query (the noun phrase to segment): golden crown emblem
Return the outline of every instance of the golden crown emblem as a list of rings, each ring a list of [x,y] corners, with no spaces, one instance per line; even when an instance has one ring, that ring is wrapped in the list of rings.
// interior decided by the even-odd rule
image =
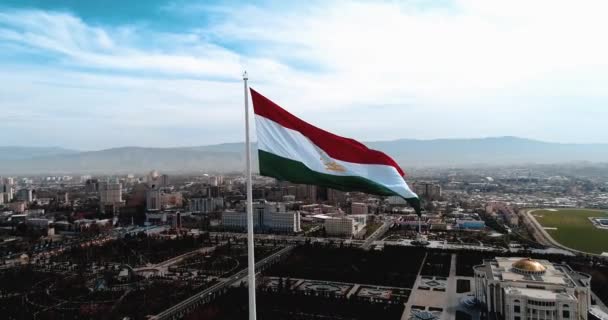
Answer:
[[[320,156],[320,159],[325,166],[325,169],[329,171],[341,172],[345,172],[346,171],[345,167],[339,164],[328,156],[325,151],[317,146],[313,143],[312,144],[315,149],[316,149]]]

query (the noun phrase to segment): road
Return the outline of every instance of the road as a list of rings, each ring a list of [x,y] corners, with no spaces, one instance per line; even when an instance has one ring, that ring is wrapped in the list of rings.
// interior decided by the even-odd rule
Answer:
[[[382,225],[372,234],[366,239],[362,246],[363,250],[369,250],[374,241],[375,241],[384,235],[390,228],[393,224],[393,220],[388,220],[390,221],[384,221]]]
[[[204,300],[215,293],[225,289],[235,284],[246,280],[248,269],[245,268],[232,276],[204,290],[181,302],[152,317],[151,319],[158,320],[169,319],[173,319],[186,312],[190,308],[197,305],[200,301]],[[288,246],[256,263],[254,268],[257,270],[262,268],[266,265],[285,255],[293,250],[294,246]]]
[[[558,242],[552,238],[549,234],[542,226],[531,214],[538,209],[527,209],[523,211],[524,220],[526,221],[526,225],[530,226],[533,230],[534,235],[537,241],[541,244],[558,248],[572,252],[576,254],[591,255],[599,256],[600,255],[585,252],[570,248],[563,245]]]

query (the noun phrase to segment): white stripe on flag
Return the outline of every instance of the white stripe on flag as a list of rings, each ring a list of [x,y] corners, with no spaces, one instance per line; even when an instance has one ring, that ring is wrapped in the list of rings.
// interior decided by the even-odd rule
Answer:
[[[305,136],[299,132],[282,126],[275,122],[262,116],[256,115],[256,129],[259,149],[276,155],[281,157],[300,162],[312,170],[322,173],[339,176],[357,176],[362,177],[384,186],[405,198],[417,198],[417,194],[413,193],[403,178],[393,166],[376,164],[363,164],[343,161],[330,158],[345,169],[344,171],[329,171],[321,160],[322,157],[329,157],[326,153],[322,153],[321,149],[317,147]]]

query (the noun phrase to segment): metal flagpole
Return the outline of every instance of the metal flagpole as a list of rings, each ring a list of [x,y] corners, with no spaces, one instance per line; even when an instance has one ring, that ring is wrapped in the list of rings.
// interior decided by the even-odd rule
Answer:
[[[418,241],[422,241],[421,230],[421,215],[418,215]]]
[[[248,274],[249,320],[256,320],[256,304],[255,293],[256,289],[255,282],[255,270],[254,247],[253,217],[252,192],[251,154],[250,149],[249,117],[248,100],[248,76],[246,70],[243,75],[244,87],[245,115],[245,121],[246,139],[245,143],[246,147],[246,152],[247,198],[247,222],[248,258]]]

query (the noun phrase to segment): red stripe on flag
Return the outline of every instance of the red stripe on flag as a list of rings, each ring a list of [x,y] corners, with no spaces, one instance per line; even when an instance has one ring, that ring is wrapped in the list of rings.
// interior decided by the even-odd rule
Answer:
[[[353,139],[342,137],[331,133],[314,126],[298,118],[276,104],[253,89],[250,88],[254,110],[255,114],[271,120],[287,128],[298,131],[309,139],[316,145],[327,153],[331,157],[338,160],[356,163],[367,164],[377,164],[393,166],[403,177],[405,173],[393,159],[384,153],[379,151],[370,149],[361,143]]]

